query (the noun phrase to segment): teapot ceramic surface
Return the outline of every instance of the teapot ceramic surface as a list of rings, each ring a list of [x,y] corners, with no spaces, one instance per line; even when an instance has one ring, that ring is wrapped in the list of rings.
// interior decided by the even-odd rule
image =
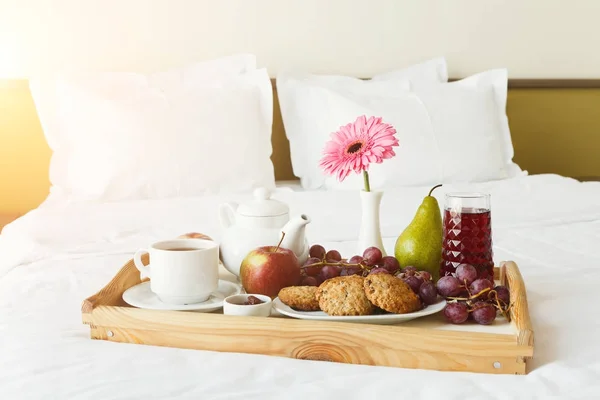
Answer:
[[[267,246],[276,246],[285,232],[281,247],[291,250],[296,254],[301,265],[308,259],[309,245],[305,235],[305,228],[311,219],[305,215],[300,215],[293,218],[289,217],[289,207],[284,203],[270,198],[270,190],[263,188],[254,190],[254,200],[246,204],[239,204],[230,202],[221,204],[219,210],[221,225],[223,230],[220,247],[220,251],[223,264],[227,270],[239,277],[241,263],[248,253],[258,247]]]

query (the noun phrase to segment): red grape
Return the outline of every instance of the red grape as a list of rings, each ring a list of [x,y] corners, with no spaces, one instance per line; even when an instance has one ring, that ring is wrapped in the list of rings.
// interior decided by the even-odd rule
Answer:
[[[359,275],[362,273],[362,269],[359,267],[346,267],[341,270],[340,276]]]
[[[384,256],[381,261],[382,267],[389,271],[391,273],[393,273],[397,271],[400,267],[398,260],[395,257],[391,256]]]
[[[326,252],[324,247],[320,245],[316,244],[310,247],[309,252],[309,256],[312,257],[322,260],[325,256]]]
[[[432,278],[431,274],[427,271],[419,271],[418,274],[422,280],[423,279],[425,281],[431,281],[432,279]]]
[[[492,282],[492,284],[494,283],[494,279],[493,272],[491,272],[486,269],[482,270],[481,270],[478,275],[478,279],[486,279]]]
[[[469,286],[469,290],[470,290],[472,296],[474,296],[486,289],[492,289],[493,285],[489,280],[485,279],[477,279]]]
[[[307,276],[303,278],[301,282],[301,286],[318,286],[318,279],[312,276]]]
[[[421,299],[424,303],[428,305],[433,304],[437,302],[437,294],[438,296],[437,290],[432,281],[426,281],[421,284],[418,293]]]
[[[365,265],[369,266],[373,266],[377,264],[382,258],[382,254],[381,250],[376,247],[370,247],[366,249],[365,249],[363,253],[363,257]]]
[[[468,318],[469,314],[467,306],[463,303],[457,303],[448,303],[444,309],[444,315],[449,322],[455,324],[461,324],[465,322]]]
[[[477,279],[477,271],[472,265],[466,264],[460,264],[456,269],[456,278],[463,284],[466,280],[466,285],[470,285],[474,281]]]
[[[479,302],[475,304],[474,308],[471,313],[472,317],[478,324],[487,325],[491,324],[495,320],[496,316],[496,308],[491,304],[483,302]]]
[[[340,268],[335,266],[327,265],[323,267],[322,267],[320,275],[323,279],[324,280],[330,279],[339,276],[341,272]]]
[[[303,268],[303,269],[308,276],[316,276],[320,273],[323,266],[319,265],[315,265],[317,266],[312,266]]]
[[[496,295],[498,299],[502,302],[507,305],[510,303],[510,293],[508,289],[504,286],[497,286],[493,289],[496,291]]]
[[[323,260],[313,257],[309,258],[308,258],[304,265],[305,266],[313,264],[319,263]]]
[[[325,258],[326,260],[330,262],[339,262],[341,259],[342,258],[340,253],[336,250],[330,250],[326,253]]]
[[[402,268],[402,272],[409,276],[415,275],[416,271],[417,271],[415,267],[411,266],[408,266],[403,269]]]
[[[348,260],[349,265],[350,264],[359,264],[363,262],[363,257],[358,255],[356,255],[352,257]]]
[[[415,276],[409,276],[403,279],[403,281],[409,285],[415,294],[419,294],[419,289],[423,281]]]
[[[382,267],[378,267],[370,270],[369,275],[375,274],[382,273],[390,274],[390,272],[386,269]]]
[[[437,283],[437,289],[440,294],[445,297],[456,297],[462,291],[463,287],[458,279],[452,276],[448,275],[449,276],[444,276],[439,279]]]

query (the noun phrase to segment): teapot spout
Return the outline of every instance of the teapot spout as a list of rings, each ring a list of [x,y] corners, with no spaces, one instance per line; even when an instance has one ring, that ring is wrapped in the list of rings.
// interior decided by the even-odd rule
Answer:
[[[281,246],[294,252],[299,259],[301,263],[305,261],[304,256],[308,254],[308,250],[305,239],[305,228],[307,224],[311,222],[310,218],[306,215],[303,214],[292,219],[282,228],[282,232],[285,233]]]

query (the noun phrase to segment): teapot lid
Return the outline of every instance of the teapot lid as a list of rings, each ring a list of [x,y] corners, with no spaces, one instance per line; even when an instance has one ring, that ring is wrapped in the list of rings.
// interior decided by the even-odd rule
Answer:
[[[258,188],[254,190],[254,200],[248,203],[239,205],[237,212],[241,215],[255,217],[269,217],[283,215],[289,213],[289,207],[281,201],[270,199],[271,192],[266,188]]]

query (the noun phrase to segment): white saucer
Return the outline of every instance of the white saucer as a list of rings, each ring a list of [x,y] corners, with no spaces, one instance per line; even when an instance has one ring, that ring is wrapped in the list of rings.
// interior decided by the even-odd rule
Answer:
[[[222,296],[212,296],[204,302],[200,303],[180,305],[175,305],[163,303],[150,289],[150,281],[141,283],[128,289],[123,293],[122,297],[125,302],[132,306],[145,309],[182,311],[193,311],[210,312],[222,308],[223,304],[223,299],[231,295],[239,294],[242,290],[241,286],[233,282],[225,280],[219,280],[218,289],[218,293]]]

